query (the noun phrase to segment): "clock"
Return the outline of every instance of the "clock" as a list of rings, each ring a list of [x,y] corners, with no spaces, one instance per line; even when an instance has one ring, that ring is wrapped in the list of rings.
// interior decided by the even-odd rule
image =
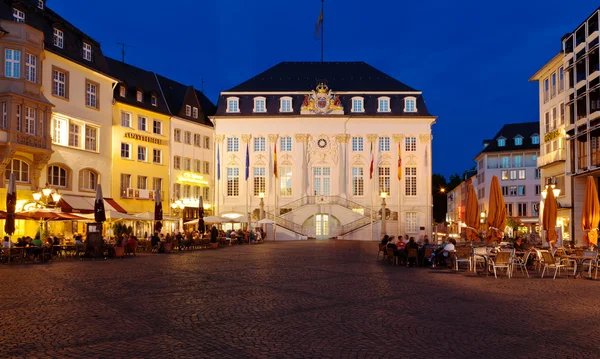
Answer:
[[[322,138],[317,141],[317,145],[321,148],[325,148],[327,145],[327,140],[323,138]]]

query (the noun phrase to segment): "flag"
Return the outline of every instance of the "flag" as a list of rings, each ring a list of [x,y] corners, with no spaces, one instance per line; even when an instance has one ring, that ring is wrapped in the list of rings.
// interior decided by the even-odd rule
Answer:
[[[245,176],[245,180],[247,181],[249,177],[249,168],[250,164],[249,155],[249,145],[247,142],[246,155],[246,163]]]
[[[276,179],[277,177],[278,179],[278,172],[277,157],[276,144],[275,142],[274,149],[274,154],[273,169],[273,173]]]
[[[373,148],[373,144],[371,141],[370,153],[371,151],[371,155],[370,172],[370,178],[371,180],[373,176],[374,164],[374,159]]]
[[[321,10],[320,15],[316,24],[315,37],[316,39],[320,39],[322,35],[322,31],[323,17],[323,10]]]
[[[217,145],[217,179],[220,180],[220,154],[219,145]]]
[[[401,180],[402,178],[402,165],[401,150],[401,146],[399,142],[398,147],[398,172],[397,177],[398,175],[398,180]]]

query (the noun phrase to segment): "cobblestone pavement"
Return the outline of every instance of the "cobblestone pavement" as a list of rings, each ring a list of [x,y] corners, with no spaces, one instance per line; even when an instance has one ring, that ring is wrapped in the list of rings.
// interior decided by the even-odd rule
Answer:
[[[104,358],[133,357],[299,358],[306,357],[333,358],[379,357],[392,358],[522,358],[599,357],[600,281],[566,279],[524,278],[517,274],[513,279],[455,274],[446,270],[394,267],[375,260],[375,244],[337,241],[307,241],[235,247],[178,254],[148,254],[121,260],[65,261],[46,264],[0,265],[0,357],[25,357]]]

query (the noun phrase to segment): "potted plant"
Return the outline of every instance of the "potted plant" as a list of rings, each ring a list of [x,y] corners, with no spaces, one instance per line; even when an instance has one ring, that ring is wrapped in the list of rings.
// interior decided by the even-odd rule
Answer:
[[[124,251],[123,240],[122,236],[118,236],[114,248],[115,257],[119,258],[123,258],[124,256]]]

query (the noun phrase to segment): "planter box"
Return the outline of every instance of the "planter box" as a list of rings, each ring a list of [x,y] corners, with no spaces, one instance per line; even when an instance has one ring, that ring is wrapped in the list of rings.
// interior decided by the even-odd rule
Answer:
[[[120,257],[120,258],[124,257],[124,247],[114,247],[115,255],[116,258]]]

